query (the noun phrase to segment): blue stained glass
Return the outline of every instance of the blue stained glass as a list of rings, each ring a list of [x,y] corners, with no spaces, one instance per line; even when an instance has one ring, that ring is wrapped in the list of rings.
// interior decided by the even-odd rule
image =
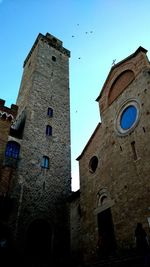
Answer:
[[[120,124],[122,128],[122,129],[126,130],[132,127],[132,126],[136,120],[137,115],[137,111],[136,107],[131,105],[132,106],[128,106],[123,112],[121,116],[120,123]]]

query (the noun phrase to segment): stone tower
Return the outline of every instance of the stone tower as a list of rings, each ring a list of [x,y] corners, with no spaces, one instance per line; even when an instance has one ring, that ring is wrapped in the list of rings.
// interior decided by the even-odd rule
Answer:
[[[70,121],[69,76],[69,62],[70,52],[64,48],[62,42],[48,33],[45,35],[39,34],[32,48],[24,62],[24,69],[20,88],[16,104],[18,107],[18,116],[10,131],[10,138],[19,145],[17,167],[12,175],[11,183],[9,191],[9,195],[13,198],[15,203],[9,218],[9,225],[12,230],[12,239],[15,240],[15,246],[20,248],[21,252],[25,252],[31,257],[33,261],[45,261],[46,262],[58,260],[62,262],[68,252],[69,246],[69,211],[67,203],[67,199],[71,191],[71,164],[70,141]]]

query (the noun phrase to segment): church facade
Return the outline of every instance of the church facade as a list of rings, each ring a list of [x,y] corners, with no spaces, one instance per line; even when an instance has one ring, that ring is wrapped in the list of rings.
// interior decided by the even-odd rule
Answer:
[[[80,196],[81,218],[81,230],[82,240],[83,258],[86,263],[96,257],[96,248],[98,244],[98,240],[101,239],[98,250],[99,256],[110,256],[117,252],[125,250],[134,250],[135,244],[134,233],[137,222],[141,222],[149,235],[150,201],[150,164],[149,166],[150,150],[149,142],[150,136],[150,108],[149,104],[150,94],[150,64],[146,54],[147,50],[140,46],[134,53],[112,67],[97,100],[99,107],[101,119],[87,144],[78,158],[80,173]]]

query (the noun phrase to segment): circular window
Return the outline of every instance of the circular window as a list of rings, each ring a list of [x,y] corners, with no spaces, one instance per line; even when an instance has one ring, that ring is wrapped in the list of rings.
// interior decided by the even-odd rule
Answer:
[[[133,130],[135,126],[136,126],[139,119],[139,109],[140,111],[139,103],[135,100],[130,100],[122,105],[118,113],[116,122],[117,130],[120,134],[126,134]]]
[[[132,127],[133,124],[135,123],[137,115],[137,108],[135,106],[131,105],[129,106],[122,112],[120,120],[120,125],[122,129],[126,130]]]
[[[98,164],[98,158],[95,156],[93,156],[90,161],[89,164],[89,168],[90,172],[94,173],[96,171]]]

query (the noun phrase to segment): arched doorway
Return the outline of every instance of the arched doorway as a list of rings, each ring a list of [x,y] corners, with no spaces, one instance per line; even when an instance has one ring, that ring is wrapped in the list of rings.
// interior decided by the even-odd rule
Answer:
[[[109,192],[106,187],[99,189],[97,196],[98,196],[97,209],[96,209],[98,228],[98,252],[99,256],[103,257],[107,257],[115,254],[116,250],[116,242],[114,228],[113,220],[111,211],[111,207],[114,205],[114,201],[112,200]]]
[[[101,256],[103,257],[107,257],[114,254],[116,250],[116,242],[115,238],[114,229],[112,218],[111,209],[109,208],[101,212],[97,215],[98,221],[99,238],[100,237],[101,237],[100,252]]]
[[[35,219],[30,225],[27,232],[27,252],[30,259],[34,262],[48,262],[51,260],[52,252],[52,230],[50,225],[47,221],[40,219]]]

